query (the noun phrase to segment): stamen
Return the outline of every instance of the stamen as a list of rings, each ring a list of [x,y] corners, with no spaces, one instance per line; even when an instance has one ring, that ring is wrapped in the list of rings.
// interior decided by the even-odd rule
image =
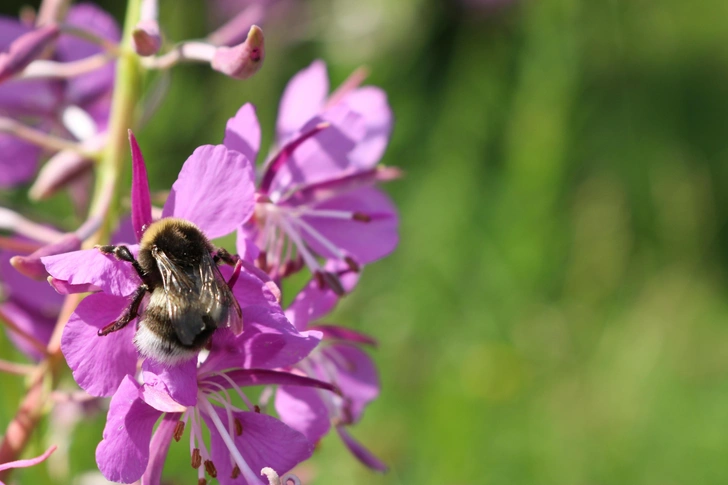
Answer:
[[[360,271],[360,267],[358,263],[351,257],[347,255],[344,259],[344,260],[351,271],[359,273],[358,272]]]
[[[289,222],[285,218],[281,218],[279,223],[296,245],[298,252],[302,257],[309,268],[314,273],[320,270],[320,266],[316,259],[309,251],[300,237],[298,233]]]
[[[254,412],[257,413],[261,413],[261,409],[260,406],[256,405],[254,407]]]
[[[249,410],[253,409],[253,405],[249,399],[238,385],[224,372],[215,373],[227,381],[243,401]]]
[[[235,429],[236,436],[241,436],[243,432],[243,425],[241,421],[236,417],[235,417],[233,421],[234,421]]]
[[[267,255],[266,251],[260,251],[260,252],[256,260],[256,266],[263,271],[267,273],[268,271]]]
[[[205,460],[204,465],[207,472],[211,477],[216,478],[217,476],[217,472],[216,468],[211,460]]]
[[[205,411],[210,417],[214,425],[224,442],[235,462],[241,470],[244,477],[250,483],[256,483],[257,478],[248,465],[240,453],[232,438],[228,433],[220,419],[220,418],[208,401],[203,399],[201,400],[199,405],[205,409]]]
[[[174,431],[173,436],[176,442],[179,442],[182,438],[185,427],[185,423],[182,421],[178,421],[176,424]]]
[[[360,222],[364,222],[367,223],[372,221],[371,216],[361,212],[354,212],[352,216],[352,219]]]
[[[344,296],[346,292],[337,275],[329,272],[323,271],[318,271],[313,274],[317,282],[319,289],[323,289],[327,287],[331,289],[336,295],[340,296]]]
[[[200,454],[200,450],[196,447],[193,451],[191,458],[191,466],[196,469],[198,469],[202,463],[202,459]]]
[[[240,469],[236,464],[232,470],[231,477],[233,479],[235,479],[239,477],[241,473]]]
[[[204,477],[202,478],[198,478],[198,485],[207,485],[207,481]]]

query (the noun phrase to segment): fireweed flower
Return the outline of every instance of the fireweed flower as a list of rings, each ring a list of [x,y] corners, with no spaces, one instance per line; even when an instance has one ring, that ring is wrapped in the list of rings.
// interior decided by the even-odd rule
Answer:
[[[61,308],[63,297],[55,292],[45,281],[36,281],[23,276],[11,266],[10,259],[18,254],[5,250],[1,250],[0,256],[0,314],[26,335],[32,337],[33,341],[44,346],[48,344]],[[27,338],[9,329],[8,336],[17,348],[32,359],[37,360],[43,356],[40,349]]]
[[[357,423],[362,417],[365,407],[378,396],[380,386],[376,368],[371,358],[360,348],[365,345],[374,346],[377,342],[368,336],[344,327],[332,325],[311,325],[312,321],[322,318],[332,310],[338,301],[337,295],[328,288],[321,289],[315,281],[311,281],[296,297],[285,313],[293,325],[301,332],[314,330],[322,333],[323,339],[313,352],[294,366],[296,370],[312,378],[331,383],[337,387],[341,394],[323,392],[312,388],[280,386],[275,396],[275,407],[282,421],[305,435],[309,440],[316,442],[327,434],[332,424],[347,447],[364,465],[379,471],[387,471],[386,465],[349,434],[347,427]],[[358,281],[358,274],[346,269],[328,268],[337,274],[346,291],[351,291]]]
[[[373,185],[378,181],[389,180],[400,175],[396,169],[376,167],[388,142],[392,124],[392,116],[383,91],[372,86],[357,88],[358,79],[348,82],[329,98],[325,64],[316,62],[289,81],[280,105],[277,128],[278,151],[265,163],[259,179],[254,216],[239,230],[238,252],[248,259],[254,259],[276,279],[307,266],[321,285],[329,286],[339,294],[344,293],[334,274],[324,271],[320,258],[342,262],[355,272],[360,265],[372,262],[390,253],[398,242],[396,209],[388,197]],[[227,124],[224,145],[255,161],[260,147],[260,129],[254,108],[246,103]]]
[[[114,75],[114,63],[105,63],[96,69],[66,79],[54,78],[50,74],[48,79],[11,79],[0,84],[0,118],[0,127],[5,133],[0,134],[0,187],[10,187],[30,180],[36,172],[38,161],[45,146],[39,146],[16,136],[17,124],[13,119],[21,119],[33,128],[73,142],[79,142],[86,150],[97,150],[102,146],[108,120]],[[67,183],[88,172],[92,163],[75,152],[63,150],[52,157],[41,186],[35,189],[33,195],[37,197],[48,195],[61,184]],[[120,40],[120,30],[114,19],[104,11],[91,4],[79,4],[71,7],[64,22],[67,26],[83,30],[114,43]],[[61,33],[49,60],[61,63],[71,63],[102,53],[100,46],[72,35]],[[30,32],[31,28],[12,18],[0,17],[0,50],[7,51],[12,42],[22,35]]]
[[[139,384],[129,376],[125,377],[112,399],[103,436],[96,453],[99,468],[107,479],[128,484],[141,478],[144,484],[159,484],[163,466],[172,438],[180,442],[186,429],[189,434],[189,451],[193,468],[197,469],[198,483],[206,484],[206,475],[218,479],[221,484],[261,484],[258,473],[264,467],[270,467],[279,473],[284,473],[312,455],[313,445],[306,437],[273,417],[260,412],[242,389],[248,386],[283,384],[293,387],[311,387],[333,391],[333,385],[270,368],[291,366],[310,352],[320,337],[319,332],[304,332],[299,335],[282,314],[274,315],[264,312],[271,324],[267,339],[276,335],[275,345],[266,345],[258,331],[247,324],[243,334],[235,338],[228,329],[218,329],[213,336],[210,352],[201,363],[191,361],[180,367],[169,369],[149,361],[145,361],[142,374],[143,384]],[[204,428],[209,429],[209,449],[205,441]],[[154,433],[152,429],[161,416],[161,420]],[[242,405],[245,409],[238,408],[233,399]]]
[[[134,375],[139,356],[132,342],[135,331],[135,319],[122,329],[104,336],[98,336],[98,331],[116,320],[128,306],[130,297],[142,282],[130,264],[102,253],[97,248],[41,258],[49,274],[51,284],[61,293],[96,292],[83,300],[69,319],[62,337],[61,348],[78,384],[92,396],[111,396],[127,374]],[[210,240],[231,233],[243,221],[250,217],[253,209],[253,174],[251,165],[245,157],[222,146],[207,145],[198,148],[185,162],[162,211],[162,218],[173,217],[193,222]],[[246,325],[254,327],[259,315],[247,316],[248,307],[264,307],[268,312],[280,311],[275,285],[251,271],[242,271],[232,291],[240,304]],[[132,224],[138,241],[152,220],[150,197],[144,161],[135,139],[130,135],[132,150]],[[137,255],[139,244],[128,245],[132,254]],[[229,268],[223,268],[223,276],[228,275]]]

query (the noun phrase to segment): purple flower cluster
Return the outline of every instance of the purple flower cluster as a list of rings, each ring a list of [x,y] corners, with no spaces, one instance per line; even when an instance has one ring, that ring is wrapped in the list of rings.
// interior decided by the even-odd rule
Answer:
[[[370,468],[384,472],[387,466],[350,435],[348,427],[360,421],[367,405],[380,394],[377,369],[365,349],[376,344],[373,338],[342,326],[316,324],[357,284],[363,266],[389,254],[397,244],[398,217],[393,202],[375,184],[400,176],[399,170],[378,166],[392,130],[392,114],[383,91],[371,86],[360,87],[361,76],[357,73],[330,95],[325,64],[318,60],[291,79],[280,103],[274,151],[256,170],[261,134],[253,105],[245,104],[227,124],[223,144],[199,146],[184,164],[161,211],[152,207],[144,159],[132,133],[131,229],[114,238],[116,245],[40,256],[52,286],[59,294],[88,293],[71,315],[62,334],[61,348],[79,386],[91,396],[111,397],[106,426],[95,456],[105,478],[122,483],[159,483],[165,458],[174,441],[188,441],[190,461],[201,484],[214,477],[224,484],[257,484],[263,467],[282,475],[312,455],[315,444],[333,428],[354,456]],[[236,233],[238,255],[219,256],[230,265],[211,268],[229,288],[242,314],[242,330],[221,324],[191,357],[169,360],[149,350],[148,311],[164,308],[173,313],[174,291],[186,291],[184,298],[202,298],[203,288],[178,282],[187,278],[166,267],[159,247],[149,243],[149,234],[168,223],[195,227],[209,240]],[[280,302],[285,278],[306,267],[312,278],[284,311]],[[163,283],[155,283],[139,266],[145,251],[155,255]],[[256,401],[248,387],[264,387]],[[211,257],[226,254],[206,244]]]

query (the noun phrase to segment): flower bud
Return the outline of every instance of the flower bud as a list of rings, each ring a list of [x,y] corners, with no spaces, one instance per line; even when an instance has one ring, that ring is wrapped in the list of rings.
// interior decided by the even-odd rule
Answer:
[[[14,76],[24,70],[30,63],[41,55],[47,46],[58,38],[60,31],[58,26],[52,24],[28,32],[15,39],[10,45],[8,51],[0,54],[0,83]]]
[[[157,20],[144,20],[137,23],[133,32],[133,43],[135,52],[141,56],[150,56],[156,54],[159,50],[161,46],[161,37],[159,31],[159,26]]]
[[[258,71],[262,65],[264,57],[264,39],[262,30],[258,26],[254,25],[250,28],[247,38],[244,42],[233,47],[221,47],[217,48],[211,63],[212,68],[227,75],[236,79],[246,79],[250,77]]]

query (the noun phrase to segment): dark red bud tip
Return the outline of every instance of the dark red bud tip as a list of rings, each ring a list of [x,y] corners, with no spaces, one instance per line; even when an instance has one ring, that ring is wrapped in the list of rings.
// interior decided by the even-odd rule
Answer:
[[[185,423],[182,421],[178,421],[176,424],[174,431],[173,436],[176,442],[179,442],[182,438],[185,427]]]
[[[241,472],[238,466],[236,465],[233,469],[231,474],[231,478],[234,479],[238,478],[240,476]]]
[[[254,412],[259,413],[261,413],[261,409],[259,405],[254,405]]]
[[[360,266],[352,257],[348,256],[347,255],[344,259],[344,260],[351,271],[356,272],[358,273],[360,270]]]
[[[197,469],[201,466],[202,462],[200,451],[198,448],[195,448],[192,453],[191,458],[191,464],[192,468]]]
[[[204,464],[206,472],[212,477],[215,478],[217,477],[217,472],[216,468],[214,464],[211,460],[205,460]]]
[[[364,213],[360,212],[354,212],[352,215],[352,219],[361,222],[370,222],[372,218],[368,215]]]
[[[154,20],[147,20],[145,21],[140,21],[136,26],[132,34],[132,37],[134,49],[140,56],[150,56],[156,54],[159,50],[161,46],[161,37],[159,31],[159,24]]]
[[[241,436],[243,432],[243,426],[241,421],[236,417],[235,419],[234,417],[235,432],[237,436]]]

